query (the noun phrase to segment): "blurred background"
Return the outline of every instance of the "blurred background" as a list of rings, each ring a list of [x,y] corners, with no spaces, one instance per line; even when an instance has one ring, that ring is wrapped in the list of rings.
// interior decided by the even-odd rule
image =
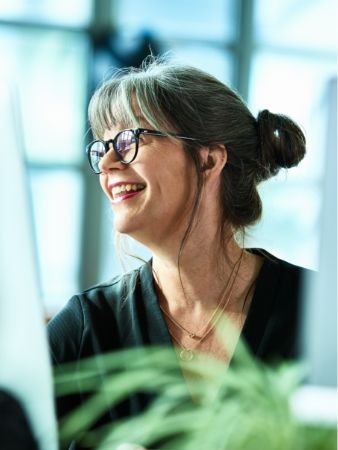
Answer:
[[[276,255],[305,267],[318,268],[319,259],[322,188],[325,181],[325,161],[328,142],[329,104],[335,94],[336,64],[336,32],[337,6],[334,0],[41,0],[0,0],[0,71],[16,84],[19,96],[23,126],[23,142],[29,175],[41,291],[47,315],[52,315],[61,308],[72,294],[122,271],[114,250],[110,206],[99,191],[98,178],[89,171],[85,151],[90,135],[86,112],[89,99],[94,89],[116,66],[138,66],[151,49],[155,55],[170,51],[173,57],[208,71],[238,91],[246,101],[254,114],[264,108],[289,115],[301,125],[308,140],[308,154],[299,167],[283,173],[260,187],[264,205],[263,221],[248,232],[247,245],[264,247]],[[331,134],[335,136],[337,123],[330,122]]]

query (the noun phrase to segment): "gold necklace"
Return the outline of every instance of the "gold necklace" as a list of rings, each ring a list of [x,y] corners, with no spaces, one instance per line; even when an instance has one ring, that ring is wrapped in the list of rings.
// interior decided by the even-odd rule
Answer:
[[[191,348],[186,347],[181,344],[171,330],[169,329],[170,334],[173,339],[181,348],[179,352],[179,356],[182,361],[190,361],[194,358],[196,349],[206,338],[214,328],[221,316],[229,302],[231,297],[236,278],[237,278],[238,271],[237,269],[236,275],[232,281],[230,289],[229,294],[223,306],[214,320],[210,327],[208,327],[202,336],[198,340],[195,345]]]
[[[195,333],[188,330],[171,316],[171,314],[164,307],[160,302],[159,305],[162,311],[167,318],[178,328],[186,334],[192,339],[200,338],[199,334],[203,334],[203,329],[206,329],[212,321],[221,306],[223,300],[226,292],[228,288],[231,278],[232,277],[236,267],[239,264],[240,258],[234,265],[231,272],[229,276],[225,287],[222,291],[219,298],[216,309],[214,311],[206,324],[200,332]]]
[[[237,262],[235,263],[233,268],[230,274],[226,285],[224,289],[221,294],[220,299],[216,308],[204,328],[205,330],[200,337],[198,334],[189,331],[175,320],[170,314],[169,312],[165,310],[161,304],[159,304],[162,311],[167,318],[182,331],[187,334],[189,338],[194,339],[199,338],[195,345],[191,348],[186,347],[177,339],[172,330],[168,327],[169,332],[174,341],[183,349],[179,352],[179,356],[181,360],[185,361],[189,361],[193,359],[195,350],[206,338],[214,328],[216,324],[222,315],[231,298],[232,293],[233,289],[241,264],[243,256],[244,250],[242,250],[241,255]],[[222,302],[228,289],[230,284],[229,293],[221,308]],[[230,282],[236,268],[237,268],[236,273],[231,283]]]
[[[212,321],[221,306],[223,300],[233,274],[237,266],[238,266],[238,270],[241,262],[242,256],[242,251],[241,256],[238,260],[234,265],[230,274],[226,285],[224,289],[221,293],[217,306],[207,323],[204,327],[204,329],[207,328]],[[170,313],[160,304],[160,307],[165,316],[186,334],[192,339],[200,338],[199,334],[203,332],[195,333],[191,332],[184,327],[172,317]],[[238,272],[237,270],[236,277]]]

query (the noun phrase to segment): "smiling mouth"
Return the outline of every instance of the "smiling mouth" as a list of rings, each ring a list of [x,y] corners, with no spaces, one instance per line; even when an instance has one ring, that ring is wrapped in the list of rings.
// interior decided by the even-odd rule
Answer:
[[[117,199],[127,198],[136,193],[143,190],[145,186],[141,184],[122,184],[112,188],[112,192],[113,200],[119,200]]]

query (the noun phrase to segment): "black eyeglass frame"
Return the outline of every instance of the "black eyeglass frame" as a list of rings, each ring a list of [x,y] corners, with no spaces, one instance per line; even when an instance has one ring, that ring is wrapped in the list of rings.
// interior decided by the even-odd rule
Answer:
[[[99,174],[103,172],[99,171],[99,173],[93,166],[90,155],[90,150],[93,145],[98,142],[102,143],[104,147],[105,151],[103,156],[108,153],[111,149],[108,145],[112,144],[115,153],[119,161],[123,164],[127,165],[133,162],[136,158],[138,153],[139,145],[139,137],[141,134],[157,136],[164,137],[172,137],[180,139],[195,141],[198,139],[190,137],[179,135],[181,134],[167,133],[167,134],[160,131],[142,128],[137,128],[135,129],[124,129],[118,132],[113,139],[110,139],[106,141],[98,139],[91,142],[86,146],[86,151],[89,163],[91,168],[95,174]],[[127,131],[132,132],[135,138],[135,152],[133,157],[128,161],[124,161],[122,156],[116,147],[117,138],[120,134]]]

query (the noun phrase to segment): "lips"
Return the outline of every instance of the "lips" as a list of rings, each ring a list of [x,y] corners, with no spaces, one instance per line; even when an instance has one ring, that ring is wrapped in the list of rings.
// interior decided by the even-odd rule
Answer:
[[[114,185],[110,186],[109,186],[111,194],[112,194],[113,202],[115,203],[134,196],[144,189],[145,185],[138,183],[115,183]]]

